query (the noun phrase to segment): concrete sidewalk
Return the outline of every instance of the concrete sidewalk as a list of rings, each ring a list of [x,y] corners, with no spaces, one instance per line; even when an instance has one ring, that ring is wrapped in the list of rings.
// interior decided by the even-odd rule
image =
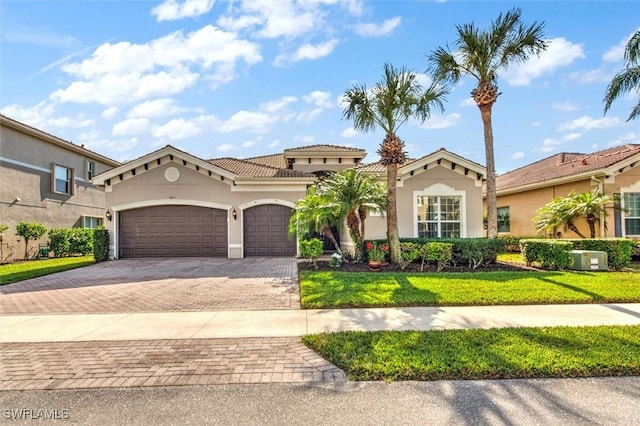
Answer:
[[[63,342],[143,340],[293,337],[311,333],[347,330],[422,330],[511,327],[559,326],[619,325],[640,324],[640,303],[629,304],[545,305],[458,307],[422,307],[359,309],[181,312],[62,315],[9,315],[0,317],[0,342]]]

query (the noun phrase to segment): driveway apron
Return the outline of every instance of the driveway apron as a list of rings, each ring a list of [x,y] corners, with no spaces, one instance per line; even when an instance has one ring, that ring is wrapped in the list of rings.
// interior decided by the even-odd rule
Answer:
[[[54,274],[0,287],[0,311],[3,315],[22,314],[166,312],[190,311],[300,309],[296,261],[292,258],[279,258],[260,257],[247,259],[191,258],[126,259],[101,263],[86,267]]]

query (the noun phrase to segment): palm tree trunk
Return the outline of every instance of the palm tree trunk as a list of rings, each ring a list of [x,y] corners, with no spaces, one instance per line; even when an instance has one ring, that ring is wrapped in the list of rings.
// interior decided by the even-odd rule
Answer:
[[[366,234],[365,233],[365,222],[367,215],[367,211],[361,206],[358,211],[360,222],[360,233],[362,238],[364,239]]]
[[[333,232],[329,226],[325,226],[322,230],[322,233],[329,239],[336,249],[337,253],[341,255],[342,257],[343,253],[339,244],[337,241]]]
[[[389,245],[390,258],[391,264],[398,264],[401,258],[399,237],[398,233],[397,210],[397,195],[396,186],[398,163],[392,162],[387,165],[387,196],[388,200],[387,215],[387,237]]]
[[[595,224],[597,220],[596,216],[592,214],[588,214],[586,218],[590,231],[590,238],[595,240],[596,236],[596,231]]]
[[[354,255],[356,260],[362,260],[362,237],[360,234],[360,226],[358,217],[354,209],[347,214],[346,220],[354,245]]]
[[[488,103],[479,106],[483,123],[484,131],[485,151],[487,175],[486,184],[487,226],[487,234],[488,238],[497,238],[498,234],[497,217],[497,203],[495,179],[494,141],[492,126],[492,104]]]
[[[569,229],[578,235],[582,238],[586,238],[580,231],[573,223],[568,223],[567,226],[568,230]]]

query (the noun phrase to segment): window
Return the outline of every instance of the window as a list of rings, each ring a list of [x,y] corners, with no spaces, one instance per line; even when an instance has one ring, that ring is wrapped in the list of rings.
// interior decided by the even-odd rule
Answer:
[[[432,196],[418,195],[416,200],[417,208],[417,217],[418,237],[433,238],[460,238],[462,235],[462,222],[461,218],[462,214],[462,196],[450,196],[436,195]]]
[[[624,211],[624,216],[625,236],[640,236],[640,193],[624,193],[623,205]]]
[[[88,160],[86,162],[86,174],[85,176],[86,180],[91,180],[95,175],[95,162]]]
[[[498,207],[497,212],[498,232],[510,233],[510,209],[507,205],[507,207]]]
[[[73,195],[73,184],[74,176],[73,169],[69,168],[55,164],[54,165],[52,184],[52,188],[53,192],[62,194]]]
[[[83,216],[83,228],[95,229],[103,225],[103,220],[101,217]]]

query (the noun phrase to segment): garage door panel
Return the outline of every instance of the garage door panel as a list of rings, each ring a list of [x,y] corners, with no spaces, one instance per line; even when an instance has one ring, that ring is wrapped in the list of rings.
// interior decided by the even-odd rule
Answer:
[[[192,206],[156,206],[120,212],[120,257],[160,257],[183,256],[227,256],[227,212],[223,210]]]
[[[291,208],[285,206],[270,204],[247,208],[243,213],[244,227],[244,238],[245,256],[291,256],[296,254],[296,242],[288,239],[288,224],[291,213]]]

